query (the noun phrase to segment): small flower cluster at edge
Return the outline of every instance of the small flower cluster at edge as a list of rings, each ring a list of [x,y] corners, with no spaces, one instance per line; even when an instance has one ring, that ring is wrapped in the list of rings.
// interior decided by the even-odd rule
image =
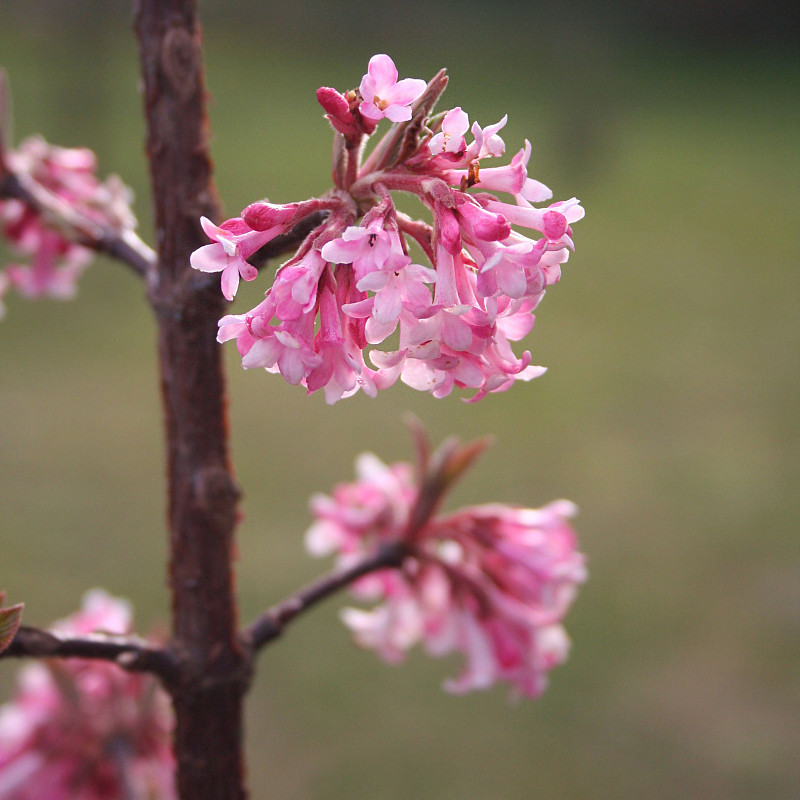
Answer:
[[[107,800],[111,798],[129,797],[175,800],[174,763],[171,747],[173,721],[169,700],[154,677],[140,673],[130,673],[107,661],[78,659],[52,660],[28,663],[19,671],[17,692],[11,701],[0,707],[0,800]],[[52,626],[55,634],[84,637],[94,633],[128,635],[131,627],[131,609],[128,603],[97,589],[86,593],[81,610]]]
[[[93,252],[75,241],[75,232],[62,229],[63,221],[47,218],[21,200],[12,197],[0,200],[0,231],[14,253],[26,259],[8,264],[0,273],[0,318],[4,311],[2,300],[4,294],[13,289],[28,300],[46,297],[57,299],[71,299],[75,296],[78,281],[92,259]],[[6,167],[12,174],[27,177],[49,194],[54,202],[62,205],[65,210],[105,229],[119,232],[136,228],[136,220],[131,210],[132,194],[117,176],[111,175],[101,182],[96,178],[97,162],[93,152],[84,148],[65,148],[52,145],[36,135],[22,141],[17,148],[3,153]]]

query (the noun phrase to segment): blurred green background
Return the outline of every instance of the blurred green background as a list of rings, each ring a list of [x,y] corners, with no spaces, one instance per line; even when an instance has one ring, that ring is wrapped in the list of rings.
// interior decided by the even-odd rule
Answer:
[[[218,187],[230,216],[256,198],[292,201],[323,192],[329,184],[330,133],[313,96],[317,86],[356,87],[372,53],[389,52],[404,76],[427,77],[446,65],[452,79],[441,108],[459,105],[484,125],[510,113],[504,136],[510,155],[529,137],[535,148],[530,170],[562,199],[578,195],[588,214],[575,228],[577,251],[539,311],[528,345],[548,375],[471,407],[453,396],[441,402],[399,386],[374,400],[359,396],[331,407],[272,376],[240,370],[232,345],[228,351],[234,457],[245,494],[238,575],[244,621],[326,568],[303,553],[308,496],[351,478],[354,456],[369,449],[387,460],[410,457],[410,441],[399,420],[406,409],[420,417],[434,437],[495,435],[497,442],[451,499],[453,505],[494,500],[537,505],[565,495],[582,508],[577,525],[591,575],[567,621],[574,652],[540,701],[513,706],[501,690],[456,699],[441,692],[439,683],[459,667],[414,653],[404,668],[384,667],[372,653],[356,651],[335,617],[343,595],[297,623],[283,642],[264,653],[248,709],[249,761],[253,798],[342,800],[576,798],[795,798],[800,796],[800,549],[798,183],[800,178],[797,38],[785,3],[493,3],[247,3],[202,2]],[[12,297],[0,329],[0,581],[12,601],[25,600],[27,623],[42,625],[78,607],[84,589],[97,585],[132,599],[143,632],[165,617],[162,439],[151,321],[138,280],[115,263],[101,261],[84,277],[76,303],[28,303]],[[126,3],[10,1],[0,22],[0,61],[11,73],[18,139],[37,131],[58,144],[94,148],[104,174],[117,171],[134,188],[144,236],[149,238],[150,218],[135,47]],[[243,288],[237,308],[249,308],[265,289],[263,279]],[[0,693],[12,691],[14,666],[2,663]]]

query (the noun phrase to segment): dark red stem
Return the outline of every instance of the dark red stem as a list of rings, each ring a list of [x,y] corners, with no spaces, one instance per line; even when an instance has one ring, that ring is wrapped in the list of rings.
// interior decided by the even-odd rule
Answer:
[[[154,200],[158,266],[148,291],[158,324],[158,343],[167,446],[168,516],[170,535],[169,584],[172,596],[173,629],[172,652],[178,667],[178,679],[168,685],[176,712],[175,754],[178,766],[178,789],[181,800],[242,800],[246,795],[243,778],[242,731],[243,698],[248,684],[250,661],[238,638],[232,561],[239,492],[229,463],[226,397],[219,345],[216,341],[217,321],[224,312],[218,282],[190,269],[189,254],[207,242],[198,222],[201,214],[215,220],[220,217],[208,151],[201,39],[194,0],[138,0],[135,16],[144,81],[147,145]]]
[[[71,207],[68,203],[48,191],[27,176],[20,176],[6,170],[0,164],[0,199],[11,198],[22,201],[37,214],[59,219],[63,225],[70,227],[72,238],[79,244],[117,259],[128,266],[141,276],[146,277],[154,267],[155,254],[136,234],[133,230],[114,230],[104,227],[82,215]]]
[[[0,658],[15,657],[50,658],[75,658],[112,661],[130,671],[155,673],[166,683],[171,683],[177,679],[176,665],[169,651],[153,646],[134,636],[116,636],[95,634],[88,637],[69,637],[28,626],[20,626],[11,644],[0,654]]]
[[[255,652],[280,636],[288,624],[301,614],[359,578],[374,571],[390,568],[399,568],[408,552],[404,543],[400,541],[386,543],[370,556],[366,557],[361,561],[346,568],[324,575],[265,612],[244,630],[243,636],[248,645]]]

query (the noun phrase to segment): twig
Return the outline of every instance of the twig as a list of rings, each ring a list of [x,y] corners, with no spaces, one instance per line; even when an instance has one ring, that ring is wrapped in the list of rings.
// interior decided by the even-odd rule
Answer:
[[[267,261],[288,252],[296,250],[312,231],[323,223],[330,213],[326,211],[317,211],[302,220],[286,233],[277,236],[262,247],[249,258],[248,262],[258,268],[263,267]]]
[[[176,675],[176,664],[171,654],[165,649],[152,646],[135,636],[116,636],[97,634],[85,637],[66,637],[30,626],[20,626],[14,639],[8,648],[0,654],[0,658],[11,657],[55,658],[78,658],[110,661],[129,671],[148,672],[158,675],[165,683],[169,683]]]
[[[67,203],[29,177],[5,171],[0,175],[0,197],[20,200],[41,216],[52,220],[61,228],[68,228],[78,244],[109,255],[125,264],[143,278],[155,267],[156,253],[131,230],[115,230],[103,226],[76,211]]]
[[[299,615],[364,575],[382,569],[399,567],[407,553],[406,545],[400,541],[384,544],[372,555],[353,565],[324,575],[265,612],[243,631],[242,637],[246,644],[255,652],[279,637],[289,623]]]

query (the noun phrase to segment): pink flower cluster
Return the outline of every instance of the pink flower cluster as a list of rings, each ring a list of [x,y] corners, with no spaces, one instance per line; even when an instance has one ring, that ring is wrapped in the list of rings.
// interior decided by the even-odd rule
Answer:
[[[50,144],[38,137],[30,137],[22,142],[17,149],[4,152],[3,157],[9,171],[32,181],[49,194],[55,203],[60,203],[70,216],[79,215],[89,222],[117,232],[135,228],[137,222],[130,209],[131,194],[117,176],[110,176],[102,183],[96,178],[96,158],[90,150],[61,148]],[[49,297],[69,300],[76,293],[76,283],[92,258],[91,250],[75,242],[75,236],[57,227],[64,222],[45,218],[20,199],[0,199],[0,229],[13,250],[29,259],[29,263],[11,263],[0,275],[0,300],[7,289],[13,288],[27,298]]]
[[[232,300],[241,278],[252,281],[258,273],[250,260],[257,250],[314,213],[324,212],[324,220],[308,235],[296,254],[280,267],[264,301],[248,312],[220,319],[219,342],[235,339],[245,368],[261,367],[313,392],[322,388],[329,404],[362,390],[370,396],[400,380],[412,387],[443,398],[456,387],[474,390],[473,401],[544,373],[544,368],[532,365],[529,350],[517,358],[510,343],[523,339],[534,325],[534,311],[548,287],[559,280],[561,267],[573,247],[571,226],[585,213],[576,199],[540,206],[553,196],[548,188],[528,176],[529,142],[505,166],[484,166],[487,160],[503,155],[504,144],[498,133],[507,119],[486,127],[473,123],[459,106],[434,118],[429,115],[446,82],[442,72],[428,84],[412,79],[397,80],[397,70],[388,55],[374,55],[359,88],[343,94],[323,86],[316,95],[335,131],[334,188],[324,198],[282,205],[258,201],[218,227],[203,219],[203,227],[212,242],[192,255],[192,266],[204,272],[221,272],[223,295]],[[413,193],[432,214],[432,223],[405,216],[396,207],[392,192]],[[395,123],[362,161],[364,142],[384,117]],[[410,244],[418,244],[431,266],[415,263]],[[499,199],[493,192],[510,195],[510,201]]]
[[[314,556],[338,553],[342,567],[353,564],[385,542],[404,541],[408,554],[399,570],[381,570],[360,579],[352,586],[361,599],[379,602],[373,610],[345,609],[342,618],[361,646],[375,650],[388,662],[399,662],[411,646],[421,642],[432,656],[461,652],[467,660],[461,676],[444,684],[447,690],[456,693],[487,688],[500,681],[510,684],[515,695],[537,697],[546,687],[548,672],[566,659],[570,643],[561,622],[587,572],[568,519],[576,512],[569,501],[558,501],[536,510],[497,504],[469,507],[444,516],[434,517],[410,537],[406,531],[418,494],[410,465],[402,463],[387,466],[368,453],[357,461],[357,482],[338,486],[330,497],[317,495],[311,502],[316,521],[307,533],[307,547]]]
[[[133,800],[171,800],[176,797],[173,773],[174,765],[170,744],[172,721],[168,700],[151,676],[127,673],[109,662],[73,659],[28,664],[20,671],[18,692],[13,701],[0,708],[0,800],[108,800],[126,798]],[[129,634],[131,613],[128,604],[96,589],[85,596],[82,610],[54,626],[55,633],[82,637],[97,631],[113,634]]]

